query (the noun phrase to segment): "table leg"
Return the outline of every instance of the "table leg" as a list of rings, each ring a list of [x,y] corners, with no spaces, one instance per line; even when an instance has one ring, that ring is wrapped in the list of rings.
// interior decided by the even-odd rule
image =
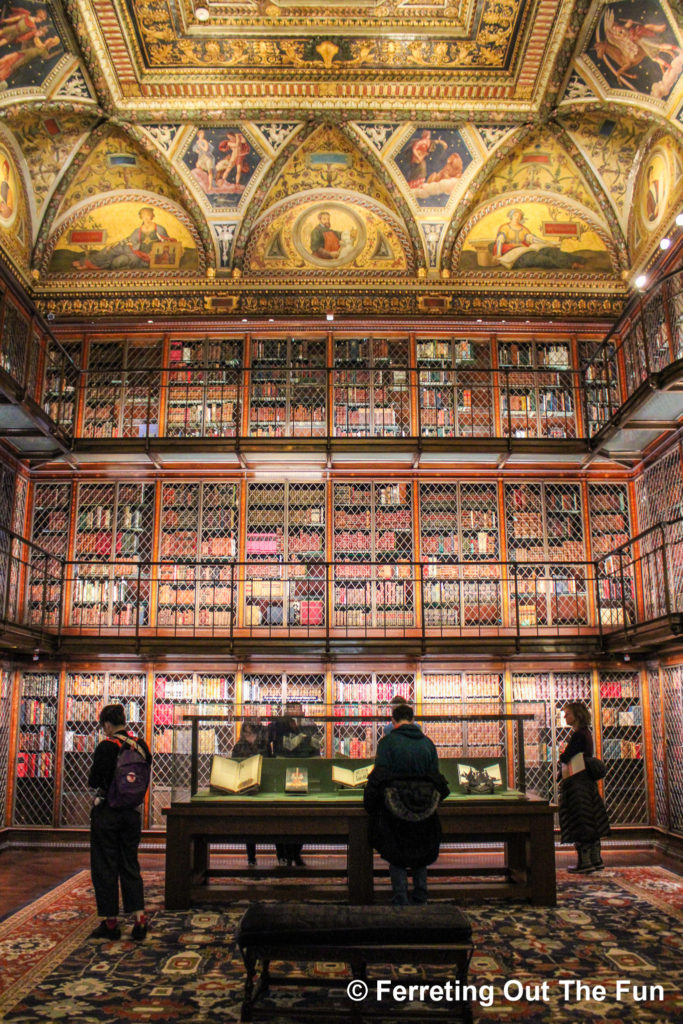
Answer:
[[[195,836],[192,845],[192,880],[193,884],[207,884],[206,872],[209,866],[209,844],[206,838],[202,836]]]
[[[184,828],[168,816],[167,823],[165,876],[165,906],[167,910],[188,910],[191,905],[190,895],[191,875],[191,837],[186,833]]]
[[[526,834],[522,833],[512,833],[506,839],[506,865],[512,881],[526,885],[527,879],[529,861],[528,850],[528,838]]]
[[[530,840],[530,853],[529,876],[532,894],[531,898],[533,905],[546,906],[555,906],[557,901],[553,815],[548,815],[532,822]]]
[[[355,818],[350,821],[347,857],[348,887],[350,905],[365,905],[373,903],[374,898],[373,881],[373,850],[369,843],[367,817]]]

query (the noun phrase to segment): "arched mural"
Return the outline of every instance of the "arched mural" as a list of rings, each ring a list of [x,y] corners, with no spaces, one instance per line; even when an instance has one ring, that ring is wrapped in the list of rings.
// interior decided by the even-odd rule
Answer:
[[[605,274],[613,272],[609,251],[596,226],[564,204],[559,205],[539,197],[517,196],[515,203],[505,200],[487,204],[479,209],[464,232],[464,240],[454,249],[454,264],[459,272],[480,271],[493,274],[503,271],[527,272],[531,271],[562,272],[567,271]]]
[[[4,146],[0,145],[0,227],[7,232],[12,228],[17,217],[19,207],[18,200],[18,177],[13,158],[9,152]]]
[[[307,272],[330,273],[357,271],[395,274],[409,270],[413,264],[407,234],[397,218],[362,196],[353,196],[339,190],[296,196],[272,209],[256,224],[247,248],[246,267],[247,272]]]
[[[121,201],[107,197],[73,214],[61,223],[47,247],[48,273],[76,275],[101,271],[130,271],[164,275],[173,272],[189,272],[201,269],[197,241],[172,205],[157,196],[145,195]]]

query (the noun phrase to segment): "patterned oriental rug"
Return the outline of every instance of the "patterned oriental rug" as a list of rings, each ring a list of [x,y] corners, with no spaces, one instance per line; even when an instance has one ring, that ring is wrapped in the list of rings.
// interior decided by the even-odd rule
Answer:
[[[561,1024],[581,1020],[597,1024],[683,1024],[683,879],[660,867],[607,869],[599,875],[578,879],[560,870],[558,907],[550,909],[490,901],[462,905],[474,924],[475,953],[470,972],[474,1020],[494,1024],[524,1020],[526,1024]],[[120,942],[88,941],[87,935],[97,922],[88,872],[81,872],[0,923],[0,1016],[10,1024],[66,1021],[70,1024],[165,1023],[228,1024],[239,1020],[244,966],[231,938],[248,899],[249,881],[243,903],[170,914],[163,910],[163,878],[159,872],[145,872],[151,928],[145,943],[130,942],[128,925]],[[344,991],[274,989],[259,1016],[270,1021],[297,1020],[297,1008],[312,1007],[329,1010],[327,1020],[349,1021],[351,1006]],[[442,968],[385,967],[373,968],[370,983],[378,977],[404,987],[445,983]],[[344,964],[275,965],[293,975],[347,977]],[[378,1019],[400,1019],[400,1009],[424,1007],[424,1021],[437,1017],[415,992],[400,999],[400,989],[391,989],[398,993],[394,1015]]]

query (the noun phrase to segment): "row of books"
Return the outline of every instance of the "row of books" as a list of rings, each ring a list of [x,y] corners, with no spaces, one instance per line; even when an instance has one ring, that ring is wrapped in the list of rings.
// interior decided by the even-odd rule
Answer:
[[[57,720],[57,711],[56,707],[53,703],[49,703],[39,700],[23,698],[21,702],[20,709],[20,725],[55,725]]]
[[[19,732],[18,741],[18,747],[20,751],[49,751],[53,749],[54,743],[53,729],[47,726],[42,726],[38,729],[30,732]],[[21,722],[21,725],[28,724]]]

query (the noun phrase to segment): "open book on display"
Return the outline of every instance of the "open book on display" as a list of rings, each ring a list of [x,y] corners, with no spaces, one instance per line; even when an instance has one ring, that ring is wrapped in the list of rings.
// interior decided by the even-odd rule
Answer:
[[[263,757],[259,754],[240,761],[214,755],[212,762],[210,781],[210,791],[220,793],[239,793],[256,792],[260,786]]]
[[[375,766],[371,764],[354,770],[332,765],[332,781],[349,788],[356,788],[365,785],[369,776]]]

